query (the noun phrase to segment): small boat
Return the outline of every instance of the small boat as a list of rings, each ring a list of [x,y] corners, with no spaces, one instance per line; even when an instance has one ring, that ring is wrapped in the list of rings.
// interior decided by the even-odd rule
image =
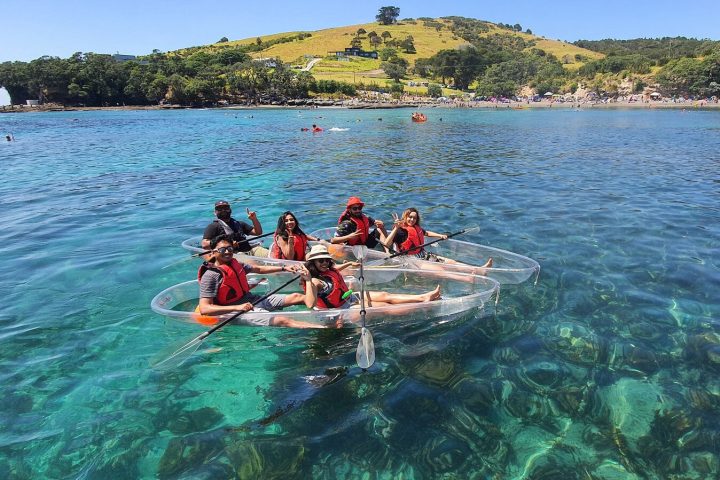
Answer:
[[[427,118],[425,114],[417,112],[414,112],[411,117],[413,122],[426,122]]]
[[[485,275],[496,280],[501,284],[519,284],[525,281],[533,275],[539,276],[540,266],[536,261],[528,257],[494,247],[453,239],[448,239],[428,245],[425,249],[429,253],[454,260],[461,263],[445,263],[423,260],[412,255],[402,255],[389,259],[386,253],[374,250],[368,251],[367,260],[368,265],[379,264],[387,264],[399,267],[426,270],[441,270],[461,273]],[[335,227],[313,231],[311,235],[321,238],[330,238],[334,235]],[[481,267],[489,258],[493,259],[492,267]],[[437,239],[426,237],[424,242],[429,242]]]
[[[486,277],[466,274],[449,274],[443,271],[429,271],[397,268],[369,267],[364,269],[365,286],[366,290],[381,290],[385,292],[415,294],[430,291],[440,284],[442,297],[434,301],[383,306],[366,306],[366,324],[371,326],[385,323],[425,321],[432,318],[447,317],[475,309],[480,310],[495,296],[496,303],[499,290],[499,282]],[[276,312],[247,312],[232,321],[233,325],[266,326],[275,319],[305,324],[304,328],[311,326],[335,328],[345,326],[360,326],[360,309],[342,309],[310,310],[303,306],[292,306]],[[195,312],[198,301],[199,289],[197,279],[169,287],[158,294],[151,301],[152,310],[161,315],[186,323],[208,326],[233,316],[229,314],[218,316],[203,316]],[[264,277],[251,273],[248,277],[250,285],[257,285],[252,291],[259,295],[264,295],[291,279],[293,274],[275,274]],[[344,276],[348,287],[359,293],[360,287],[358,279],[353,276]],[[293,282],[279,293],[299,292],[299,285]]]

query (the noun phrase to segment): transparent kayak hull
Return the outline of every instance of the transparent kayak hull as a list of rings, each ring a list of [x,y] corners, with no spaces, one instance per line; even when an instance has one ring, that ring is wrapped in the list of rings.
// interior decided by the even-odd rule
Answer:
[[[434,318],[457,314],[474,309],[481,309],[495,296],[496,301],[500,283],[490,278],[474,275],[382,267],[369,267],[364,270],[366,290],[378,290],[390,293],[417,294],[429,291],[440,285],[442,297],[437,301],[381,306],[366,306],[366,322],[368,326],[389,322],[399,322],[426,321]],[[231,322],[239,325],[260,326],[276,325],[303,328],[313,327],[326,328],[360,325],[359,308],[343,309],[309,310],[302,304],[274,312],[246,312]],[[201,316],[195,312],[199,293],[197,279],[175,285],[160,292],[151,301],[152,310],[161,315],[180,321],[207,327],[233,315],[229,314],[215,317]],[[253,292],[261,296],[268,293],[292,278],[292,274],[276,274],[265,276],[250,274],[249,279],[251,284],[258,283]],[[360,293],[359,279],[348,275],[345,279],[350,289]],[[301,292],[299,280],[285,287],[280,293]]]
[[[450,238],[425,247],[426,251],[438,256],[448,258],[461,263],[442,263],[425,260],[409,255],[402,255],[387,260],[388,254],[375,250],[368,251],[368,262],[393,265],[402,268],[409,268],[423,270],[442,270],[461,273],[484,275],[496,280],[501,284],[516,284],[523,283],[534,275],[539,275],[540,265],[534,260],[528,257],[494,247],[458,240]],[[313,231],[311,235],[323,238],[331,238],[335,233],[335,227]],[[489,268],[481,268],[492,257],[493,265]],[[438,239],[426,237],[424,242],[429,242]]]

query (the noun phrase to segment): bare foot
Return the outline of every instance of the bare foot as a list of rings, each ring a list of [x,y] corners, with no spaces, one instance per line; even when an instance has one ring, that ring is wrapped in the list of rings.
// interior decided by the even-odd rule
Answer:
[[[422,298],[424,302],[434,301],[439,299],[441,295],[440,292],[440,285],[437,285],[435,289],[422,295]]]
[[[488,261],[481,267],[485,268],[489,268],[492,267],[493,263],[493,259],[491,256]]]

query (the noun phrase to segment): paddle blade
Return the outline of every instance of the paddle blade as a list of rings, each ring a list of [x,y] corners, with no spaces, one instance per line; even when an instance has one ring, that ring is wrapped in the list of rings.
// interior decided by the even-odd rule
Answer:
[[[185,361],[192,356],[202,343],[206,335],[203,334],[186,343],[182,346],[164,350],[151,361],[151,368],[162,371],[170,370],[181,365]]]
[[[356,353],[356,361],[359,367],[363,369],[368,369],[375,363],[375,350],[373,338],[371,333],[367,328],[363,327],[361,330],[361,334]]]
[[[476,226],[466,228],[461,232],[458,233],[468,234],[472,234],[477,233],[480,231],[480,227],[476,225]]]
[[[356,258],[360,261],[362,261],[365,257],[367,253],[367,247],[364,245],[357,245],[352,247],[353,253]]]

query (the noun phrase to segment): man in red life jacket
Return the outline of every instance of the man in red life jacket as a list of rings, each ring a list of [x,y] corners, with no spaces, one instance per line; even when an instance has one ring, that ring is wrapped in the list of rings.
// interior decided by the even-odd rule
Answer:
[[[216,219],[205,228],[201,244],[202,248],[209,248],[211,241],[215,238],[221,235],[226,235],[230,236],[235,251],[244,253],[254,256],[267,257],[269,251],[260,245],[256,246],[251,246],[247,240],[246,235],[260,235],[264,232],[255,212],[246,207],[248,218],[252,223],[252,225],[232,218],[232,210],[229,203],[224,200],[220,200],[215,203],[215,211]]]
[[[362,211],[365,204],[357,197],[350,197],[346,205],[346,209],[339,219],[335,237],[331,239],[331,244],[347,243],[349,245],[365,245],[370,248],[374,248],[383,241],[387,234],[383,222],[365,215]]]
[[[286,271],[302,274],[305,279],[310,280],[309,273],[302,265],[284,266],[253,266],[240,263],[233,256],[233,250],[231,239],[226,236],[220,236],[213,240],[210,246],[213,254],[212,261],[205,262],[200,268],[198,274],[200,297],[198,311],[201,315],[219,315],[227,313],[254,311],[271,311],[278,310],[290,305],[301,304],[305,302],[305,295],[300,293],[294,293],[287,295],[277,294],[271,295],[254,307],[252,303],[260,297],[251,293],[247,278],[247,273],[255,273],[268,274]]]

